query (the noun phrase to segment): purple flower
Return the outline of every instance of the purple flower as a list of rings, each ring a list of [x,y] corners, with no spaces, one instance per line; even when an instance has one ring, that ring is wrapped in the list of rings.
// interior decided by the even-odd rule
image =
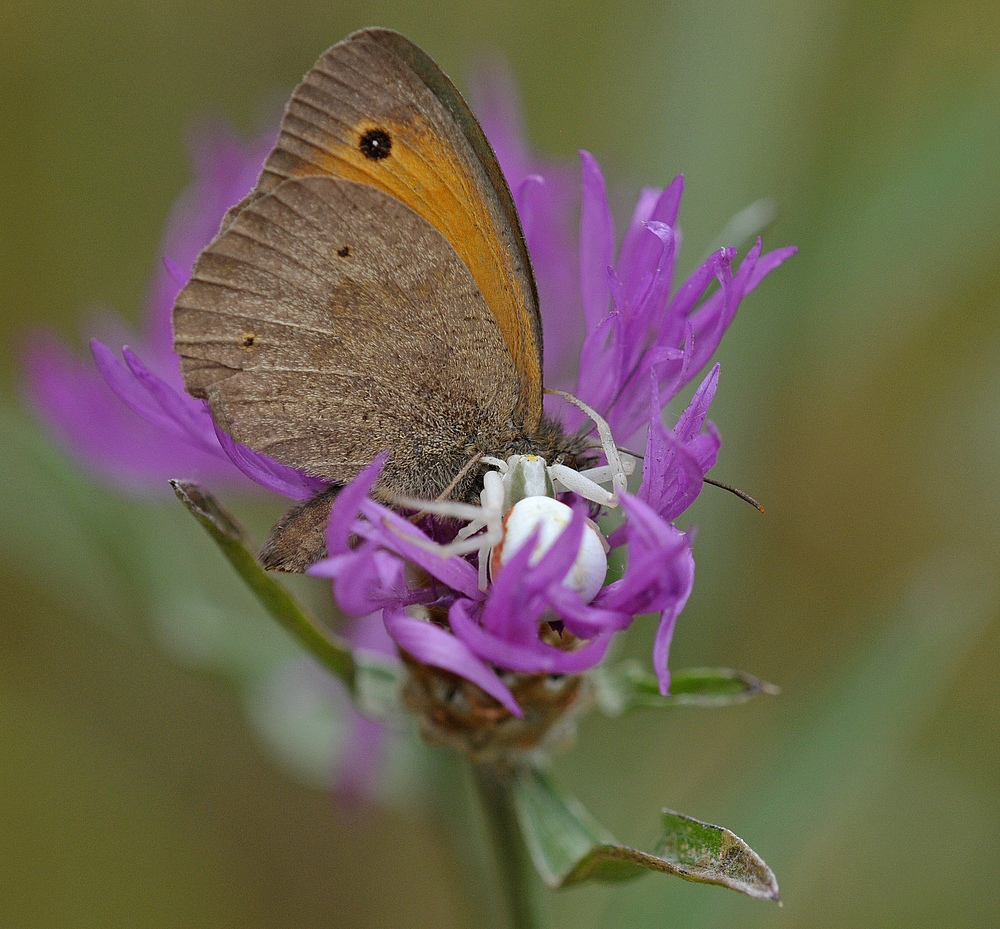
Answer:
[[[509,81],[494,73],[479,113],[510,184],[532,257],[544,316],[547,384],[565,386],[606,419],[617,443],[646,447],[638,493],[619,492],[621,520],[607,544],[624,552],[625,571],[587,602],[563,583],[587,531],[586,504],[575,500],[573,520],[540,558],[529,543],[508,559],[492,581],[483,585],[474,557],[441,550],[455,530],[431,519],[419,527],[368,497],[385,459],[376,460],[340,492],[333,507],[327,536],[328,556],[310,572],[333,579],[336,601],[351,616],[380,613],[392,641],[413,661],[470,680],[517,718],[526,710],[515,694],[520,676],[579,675],[601,662],[615,633],[627,628],[638,613],[658,614],[653,663],[663,693],[669,688],[668,652],[675,622],[692,589],[694,566],[689,537],[671,524],[694,500],[721,447],[718,433],[706,417],[718,383],[719,366],[712,367],[672,429],[663,424],[663,408],[705,368],[746,294],[796,250],[792,247],[764,253],[759,240],[741,260],[733,247],[716,251],[679,284],[674,274],[681,238],[677,223],[684,180],[679,176],[663,190],[643,189],[623,236],[617,237],[602,173],[594,157],[581,151],[582,182],[574,183],[567,167],[538,160],[524,146]],[[100,341],[93,344],[96,372],[51,340],[38,340],[29,356],[30,390],[37,409],[82,458],[110,477],[136,485],[183,473],[211,480],[235,480],[242,476],[291,498],[306,499],[324,484],[240,445],[215,428],[206,405],[185,395],[170,344],[169,310],[199,250],[216,231],[224,211],[251,187],[269,140],[261,139],[244,149],[226,133],[204,138],[196,151],[198,178],[174,210],[163,247],[170,260],[154,280],[144,332],[123,353],[124,363]],[[550,396],[545,405],[571,430],[592,428],[582,410]]]

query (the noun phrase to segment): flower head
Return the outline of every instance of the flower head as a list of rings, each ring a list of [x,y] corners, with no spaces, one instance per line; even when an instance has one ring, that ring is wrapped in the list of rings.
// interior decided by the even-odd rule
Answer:
[[[555,533],[541,523],[486,572],[492,546],[503,538],[503,517],[487,480],[481,508],[431,510],[419,525],[370,497],[386,458],[378,458],[338,494],[331,510],[326,557],[310,570],[333,580],[335,597],[343,611],[356,617],[376,613],[413,671],[410,699],[435,726],[479,733],[470,751],[494,757],[498,739],[482,741],[481,732],[507,725],[500,752],[532,746],[553,727],[579,695],[580,676],[602,661],[615,634],[646,612],[659,617],[652,661],[663,693],[669,688],[668,652],[675,622],[693,587],[694,566],[689,536],[671,524],[694,500],[720,449],[720,438],[706,416],[718,384],[719,366],[712,367],[671,429],[664,425],[664,408],[705,368],[745,296],[795,249],[763,252],[760,239],[741,260],[733,247],[716,250],[680,283],[674,280],[681,237],[677,225],[684,180],[641,192],[623,236],[617,236],[601,169],[592,155],[581,151],[581,181],[572,184],[566,168],[533,158],[517,134],[518,116],[509,99],[494,92],[480,115],[508,178],[533,261],[544,319],[547,382],[571,387],[576,405],[550,396],[546,406],[570,430],[599,433],[606,461],[588,479],[555,462],[548,469],[567,515]],[[100,381],[55,344],[37,344],[28,366],[35,403],[62,436],[99,469],[136,482],[187,471],[219,479],[241,475],[293,499],[305,500],[328,485],[236,443],[214,425],[206,405],[183,392],[177,360],[170,351],[169,309],[198,252],[213,234],[224,211],[250,188],[266,147],[261,140],[244,150],[221,134],[199,161],[199,178],[174,212],[164,244],[171,259],[155,279],[139,354],[125,348],[122,361],[100,341],[92,344],[99,376],[124,405],[114,406]],[[619,577],[568,585],[595,517],[608,524],[605,543],[624,567]],[[641,482],[629,493],[615,443],[644,449]],[[453,720],[447,695],[465,687],[464,710]],[[614,491],[586,492],[586,485],[613,479]]]

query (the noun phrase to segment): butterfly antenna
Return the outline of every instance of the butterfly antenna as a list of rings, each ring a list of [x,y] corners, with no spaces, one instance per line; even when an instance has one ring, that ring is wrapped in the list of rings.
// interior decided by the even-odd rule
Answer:
[[[708,477],[704,477],[704,482],[728,491],[751,505],[761,513],[765,512],[764,507],[748,494],[731,485],[712,479]]]

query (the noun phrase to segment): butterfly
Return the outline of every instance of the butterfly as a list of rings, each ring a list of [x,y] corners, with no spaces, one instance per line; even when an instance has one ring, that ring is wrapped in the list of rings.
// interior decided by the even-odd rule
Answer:
[[[239,442],[284,464],[330,481],[331,487],[289,511],[273,530],[260,555],[266,568],[301,571],[324,554],[324,528],[335,492],[386,449],[390,454],[374,493],[389,503],[400,497],[474,499],[483,483],[478,459],[528,453],[574,465],[586,459],[586,441],[543,414],[541,317],[530,260],[511,192],[484,132],[456,87],[427,54],[394,30],[371,28],[354,33],[328,50],[296,88],[285,110],[278,139],[251,193],[227,213],[219,233],[201,254],[173,309],[174,344],[188,393],[207,401],[216,424]]]

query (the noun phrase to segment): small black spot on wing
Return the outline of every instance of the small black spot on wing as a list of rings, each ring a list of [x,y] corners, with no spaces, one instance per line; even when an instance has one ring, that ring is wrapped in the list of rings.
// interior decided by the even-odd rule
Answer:
[[[350,257],[351,253],[351,249],[348,245],[344,245],[337,250],[337,255],[342,258]]]
[[[380,128],[373,128],[364,132],[359,141],[359,149],[365,157],[371,160],[381,160],[389,157],[392,146],[392,140],[388,133]]]

